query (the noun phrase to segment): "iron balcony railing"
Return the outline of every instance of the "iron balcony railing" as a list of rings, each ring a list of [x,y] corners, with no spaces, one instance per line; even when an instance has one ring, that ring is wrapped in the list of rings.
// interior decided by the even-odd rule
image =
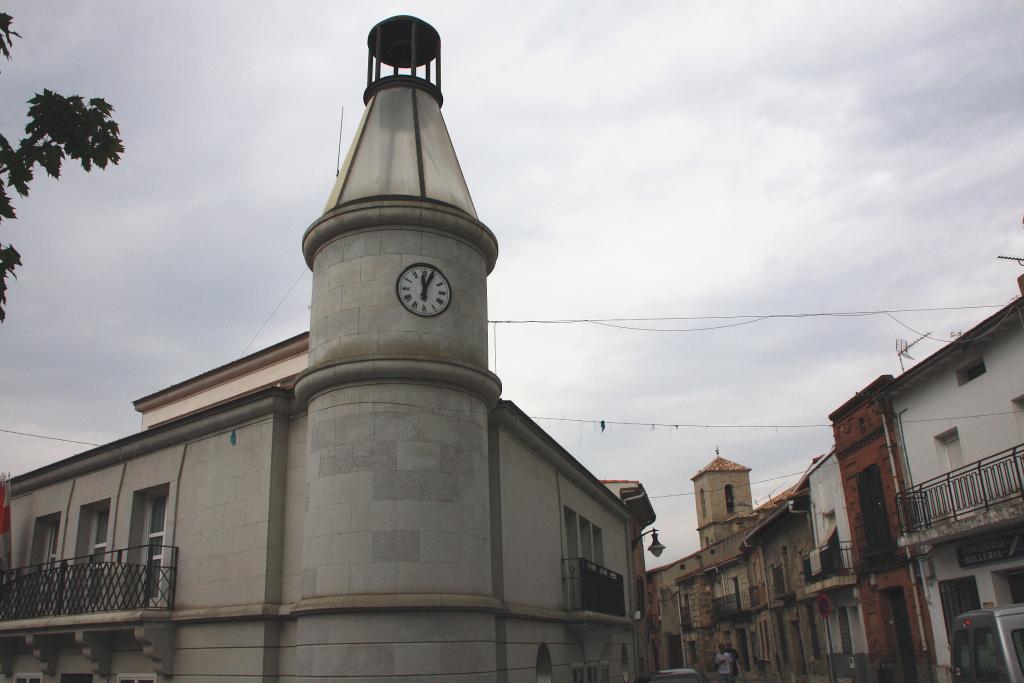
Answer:
[[[870,574],[882,572],[901,566],[906,560],[905,555],[901,553],[898,546],[887,533],[880,532],[868,533],[863,527],[858,527],[853,530],[854,536],[853,569],[856,574]]]
[[[749,604],[751,608],[755,607],[764,603],[765,601],[765,586],[758,584],[760,585],[753,585],[749,586]]]
[[[772,598],[778,598],[787,596],[791,591],[787,585],[786,577],[784,569],[781,565],[776,565],[771,568],[772,588]]]
[[[827,543],[814,550],[804,554],[803,559],[804,578],[806,584],[826,579],[834,576],[851,574],[854,569],[852,543],[848,542]],[[811,557],[816,551],[818,555],[818,562],[816,567]]]
[[[623,579],[621,575],[584,558],[571,558],[563,560],[563,578],[566,594],[567,605],[570,610],[583,610],[625,617],[625,609]]]
[[[168,546],[137,546],[129,548],[18,568],[0,572],[0,621],[62,615],[137,609],[173,609],[176,577],[177,548]]]
[[[716,618],[724,618],[736,615],[744,612],[749,609],[749,604],[745,605],[741,599],[741,592],[728,595],[712,598],[712,615]]]
[[[1014,498],[1024,498],[1024,442],[973,463],[950,471],[897,494],[896,502],[899,513],[901,530],[905,532],[919,531],[932,527],[935,523],[951,519],[955,520],[968,514]]]

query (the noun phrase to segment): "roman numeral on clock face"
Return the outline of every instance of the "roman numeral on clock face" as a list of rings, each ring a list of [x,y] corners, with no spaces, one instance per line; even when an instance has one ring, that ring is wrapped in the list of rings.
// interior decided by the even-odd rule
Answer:
[[[396,284],[397,297],[402,306],[416,315],[427,317],[438,315],[447,310],[451,299],[451,291],[448,279],[438,268],[430,264],[418,263],[407,267],[399,274]]]

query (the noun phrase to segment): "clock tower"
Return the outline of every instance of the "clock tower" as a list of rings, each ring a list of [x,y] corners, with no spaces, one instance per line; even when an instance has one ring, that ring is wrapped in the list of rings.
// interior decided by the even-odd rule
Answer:
[[[383,20],[369,32],[365,110],[324,212],[305,232],[301,248],[313,274],[308,367],[295,385],[296,400],[307,408],[304,517],[301,600],[297,605],[296,667],[301,679],[425,676],[416,680],[441,680],[452,673],[475,674],[471,680],[494,680],[494,614],[500,604],[492,596],[488,444],[488,412],[500,395],[500,382],[487,368],[487,276],[496,263],[497,241],[479,220],[441,113],[441,40],[432,26],[411,16]]]

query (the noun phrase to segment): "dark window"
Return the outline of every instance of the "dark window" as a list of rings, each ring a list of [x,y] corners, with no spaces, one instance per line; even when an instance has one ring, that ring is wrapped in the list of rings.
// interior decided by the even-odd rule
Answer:
[[[821,657],[821,650],[817,623],[815,615],[815,609],[811,602],[805,603],[808,627],[810,633],[813,656],[817,658]]]
[[[700,500],[702,516],[706,516],[707,514],[706,499],[704,489],[700,489]]]
[[[777,630],[779,637],[779,644],[780,656],[784,664],[789,664],[788,647],[785,630],[784,618],[782,612],[775,612]]]
[[[991,629],[987,628],[975,628],[974,633],[974,660],[977,678],[998,678],[998,669],[996,648]]]
[[[952,654],[952,663],[955,675],[967,677],[971,676],[973,670],[971,664],[969,638],[969,632],[966,630],[959,630],[953,633]]]
[[[978,359],[977,361],[968,365],[957,371],[957,377],[959,385],[965,384],[986,373],[986,368],[983,359]]]
[[[956,616],[964,612],[980,609],[980,601],[975,578],[971,576],[939,582],[940,597],[947,634],[951,630]]]
[[[727,513],[734,513],[734,504],[733,486],[730,484],[726,484],[724,488],[726,509]]]
[[[1019,667],[1024,671],[1024,630],[1018,629],[1012,632],[1012,638]]]
[[[864,545],[861,549],[865,555],[870,556],[881,554],[891,549],[891,540],[882,484],[878,465],[871,465],[857,474],[857,484],[864,534]]]
[[[842,653],[845,655],[853,655],[853,650],[852,637],[849,620],[848,607],[842,606],[837,609],[837,620],[839,625]]]

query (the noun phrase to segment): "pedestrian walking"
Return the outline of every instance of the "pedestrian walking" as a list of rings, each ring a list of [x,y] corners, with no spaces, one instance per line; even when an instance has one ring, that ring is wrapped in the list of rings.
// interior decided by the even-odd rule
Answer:
[[[739,654],[737,650],[733,648],[731,642],[725,642],[725,652],[729,654],[732,658],[732,676],[736,679],[739,675]]]
[[[720,643],[718,646],[718,652],[715,656],[714,660],[715,666],[719,676],[719,683],[732,683],[733,679],[732,673],[733,669],[733,657],[725,649],[725,644]]]

